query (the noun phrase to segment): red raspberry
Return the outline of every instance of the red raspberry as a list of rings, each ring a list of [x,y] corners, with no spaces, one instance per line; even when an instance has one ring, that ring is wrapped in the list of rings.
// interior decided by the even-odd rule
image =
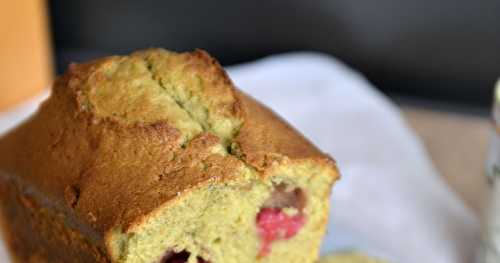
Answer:
[[[289,239],[296,235],[305,223],[305,215],[299,214],[292,216],[288,215],[279,208],[262,208],[257,217],[257,226],[259,235],[262,241],[259,256],[265,256],[270,253],[272,242],[278,240]]]

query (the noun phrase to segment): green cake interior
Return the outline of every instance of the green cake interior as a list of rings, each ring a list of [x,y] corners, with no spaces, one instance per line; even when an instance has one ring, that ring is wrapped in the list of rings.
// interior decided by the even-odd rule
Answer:
[[[167,253],[183,253],[188,256],[188,263],[195,263],[202,258],[206,262],[312,262],[310,258],[317,254],[317,248],[324,232],[324,223],[327,217],[329,188],[331,176],[313,163],[303,163],[277,167],[276,171],[266,180],[262,180],[250,169],[243,167],[237,180],[222,184],[207,185],[180,197],[156,211],[152,217],[127,233],[122,233],[118,228],[113,234],[110,243],[118,262],[143,263],[160,262]],[[276,186],[286,184],[290,190],[301,189],[307,198],[303,212],[307,221],[295,237],[287,240],[279,240],[273,243],[271,253],[263,257],[259,257],[258,253],[261,242],[256,226],[256,216],[270,197]],[[292,206],[288,207],[293,214],[297,208]],[[163,262],[170,262],[167,257]]]

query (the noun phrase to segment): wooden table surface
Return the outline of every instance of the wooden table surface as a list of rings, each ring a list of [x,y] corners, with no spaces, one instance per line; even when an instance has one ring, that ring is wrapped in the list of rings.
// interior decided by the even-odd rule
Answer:
[[[408,106],[402,106],[403,113],[408,123],[420,137],[437,169],[449,185],[476,214],[482,218],[486,199],[488,192],[488,186],[484,171],[485,161],[487,155],[491,128],[491,124],[489,119],[483,117],[437,111]]]

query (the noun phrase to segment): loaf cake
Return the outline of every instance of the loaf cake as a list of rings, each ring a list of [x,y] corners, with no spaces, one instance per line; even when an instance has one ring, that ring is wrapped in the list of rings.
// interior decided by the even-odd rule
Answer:
[[[34,116],[0,139],[0,191],[3,233],[14,262],[85,262],[162,263],[197,262],[226,263],[267,262],[300,263],[317,262],[319,248],[327,220],[331,187],[338,175],[334,160],[318,150],[306,139],[267,108],[235,88],[219,63],[202,50],[185,53],[178,53],[160,49],[148,49],[125,56],[112,56],[81,64],[71,64],[67,72],[55,80],[50,98],[42,104]]]

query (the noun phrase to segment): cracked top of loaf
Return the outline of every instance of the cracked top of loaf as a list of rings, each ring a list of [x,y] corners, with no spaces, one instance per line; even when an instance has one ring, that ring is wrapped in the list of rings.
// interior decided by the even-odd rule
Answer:
[[[70,81],[69,86],[79,93],[78,98],[82,106],[95,113],[96,117],[111,119],[124,124],[132,124],[136,123],[151,124],[166,122],[180,131],[180,143],[184,144],[203,132],[211,132],[226,142],[232,139],[242,124],[241,109],[231,82],[224,71],[213,58],[203,51],[179,54],[160,49],[135,52],[129,56],[107,58],[87,65],[73,65],[70,70],[77,77],[77,81]]]
[[[125,56],[113,56],[82,64],[72,64],[67,72],[56,80],[50,97],[31,120],[20,126],[0,140],[0,166],[6,175],[15,174],[20,184],[51,206],[67,211],[71,222],[95,238],[117,226],[125,230],[134,226],[157,207],[191,189],[205,184],[230,180],[232,176],[252,172],[264,177],[276,163],[293,162],[306,159],[330,169],[333,177],[338,177],[333,160],[319,151],[303,137],[268,109],[236,89],[220,65],[204,51],[198,50],[188,53],[177,53],[159,49],[150,49]]]

